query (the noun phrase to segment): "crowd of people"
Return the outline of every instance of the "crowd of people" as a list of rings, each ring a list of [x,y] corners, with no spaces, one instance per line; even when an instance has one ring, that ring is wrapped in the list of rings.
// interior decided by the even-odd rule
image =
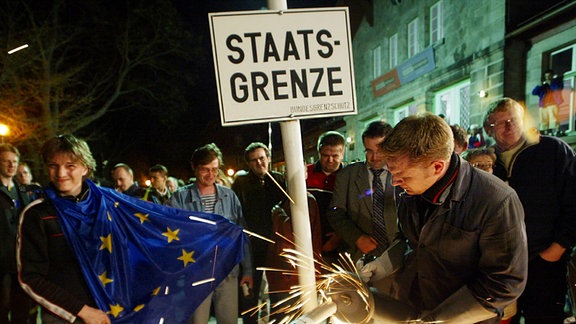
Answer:
[[[382,121],[368,123],[361,136],[366,160],[348,164],[344,162],[345,140],[343,134],[330,130],[318,136],[316,162],[305,166],[311,234],[315,259],[328,264],[337,264],[342,254],[348,253],[356,265],[359,276],[373,291],[376,304],[375,323],[409,321],[469,323],[563,323],[567,301],[567,267],[576,239],[576,161],[574,150],[559,138],[540,134],[525,125],[526,110],[514,99],[503,98],[495,101],[488,107],[481,130],[476,126],[470,134],[457,125],[450,126],[442,117],[427,113],[407,117],[394,126]],[[265,144],[256,142],[248,144],[243,153],[247,168],[231,181],[221,170],[224,158],[217,144],[211,143],[195,149],[190,160],[195,181],[185,185],[169,175],[167,167],[157,164],[149,169],[150,187],[139,186],[129,165],[125,163],[114,164],[110,174],[116,191],[144,202],[194,212],[216,214],[253,233],[241,248],[243,257],[191,314],[187,323],[206,324],[212,314],[219,323],[256,323],[260,320],[279,322],[285,315],[285,308],[263,312],[259,306],[266,290],[273,305],[285,300],[298,279],[290,273],[293,266],[279,255],[283,248],[293,248],[290,204],[284,174],[271,170],[271,153]],[[0,323],[35,323],[39,306],[43,323],[79,322],[90,323],[111,323],[118,314],[98,307],[81,266],[82,260],[73,251],[62,233],[61,224],[68,215],[66,210],[56,209],[47,191],[76,205],[89,198],[94,188],[89,180],[96,167],[87,143],[71,135],[62,135],[46,141],[40,152],[51,182],[44,188],[33,181],[29,166],[21,162],[19,150],[10,144],[0,144],[0,219],[1,243]],[[489,136],[495,143],[488,146],[483,136]],[[287,272],[262,272],[265,267]],[[86,218],[96,211],[83,209]],[[257,236],[275,239],[273,244]]]

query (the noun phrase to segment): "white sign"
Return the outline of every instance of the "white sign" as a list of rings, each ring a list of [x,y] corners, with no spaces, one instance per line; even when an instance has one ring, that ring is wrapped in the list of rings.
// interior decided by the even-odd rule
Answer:
[[[209,18],[222,125],[228,126],[252,123],[357,114],[348,8],[329,8],[299,9],[284,11],[261,11],[210,13]]]

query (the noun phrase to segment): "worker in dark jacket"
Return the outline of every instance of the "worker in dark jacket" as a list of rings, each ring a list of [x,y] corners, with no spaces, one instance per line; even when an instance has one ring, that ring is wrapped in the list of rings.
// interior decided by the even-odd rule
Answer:
[[[399,123],[383,143],[382,150],[392,177],[392,184],[404,190],[397,199],[399,227],[405,239],[394,245],[381,256],[361,269],[361,276],[374,282],[393,273],[394,285],[386,297],[405,306],[403,313],[395,314],[401,318],[390,318],[393,310],[375,313],[375,322],[420,320],[424,322],[475,323],[498,323],[504,308],[516,300],[525,287],[527,268],[527,252],[526,235],[523,220],[524,212],[519,199],[514,190],[492,175],[474,168],[453,152],[454,141],[449,125],[439,117],[431,114],[407,117]],[[376,299],[377,309],[386,303],[386,299]]]

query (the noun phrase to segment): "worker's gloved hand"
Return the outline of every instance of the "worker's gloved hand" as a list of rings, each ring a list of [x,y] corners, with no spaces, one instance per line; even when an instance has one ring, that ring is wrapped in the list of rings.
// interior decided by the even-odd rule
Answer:
[[[385,277],[391,274],[394,269],[387,252],[384,252],[382,255],[371,262],[364,264],[363,258],[359,260],[356,265],[359,270],[358,271],[361,278],[364,282],[372,282],[380,280]],[[359,264],[361,260],[363,264]]]

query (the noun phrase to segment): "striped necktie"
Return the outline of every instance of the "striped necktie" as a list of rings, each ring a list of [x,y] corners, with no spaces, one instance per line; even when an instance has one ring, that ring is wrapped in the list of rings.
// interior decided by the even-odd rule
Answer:
[[[378,257],[384,251],[388,244],[388,241],[386,231],[386,227],[384,221],[384,188],[380,176],[384,171],[384,169],[376,170],[371,170],[373,177],[372,187],[373,191],[372,195],[373,209],[373,236],[378,242],[378,247],[370,253]]]

